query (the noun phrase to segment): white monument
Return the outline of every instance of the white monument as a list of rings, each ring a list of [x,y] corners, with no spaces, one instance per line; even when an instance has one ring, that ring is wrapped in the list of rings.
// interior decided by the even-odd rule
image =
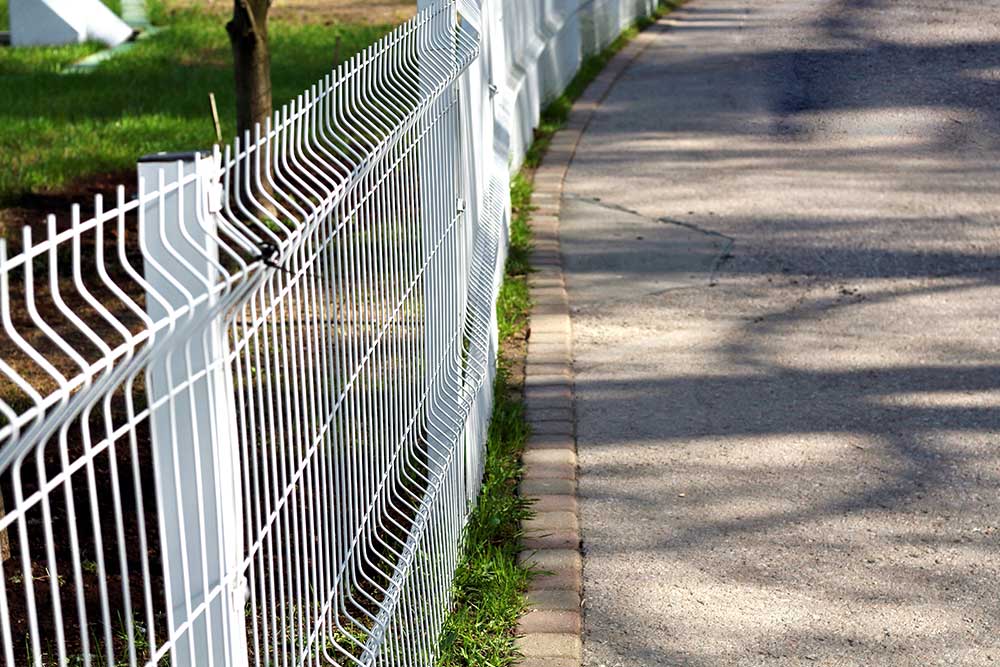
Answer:
[[[11,39],[12,46],[58,45],[96,41],[112,47],[127,41],[133,34],[133,29],[99,0],[9,0]]]

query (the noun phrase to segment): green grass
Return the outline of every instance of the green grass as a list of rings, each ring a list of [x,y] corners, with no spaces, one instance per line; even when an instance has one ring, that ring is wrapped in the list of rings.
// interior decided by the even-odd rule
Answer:
[[[99,175],[132,171],[137,158],[147,153],[205,148],[214,144],[214,130],[209,110],[208,94],[215,92],[225,138],[235,134],[235,98],[233,90],[232,58],[223,19],[192,10],[168,16],[154,2],[150,9],[154,22],[169,19],[170,29],[139,43],[129,52],[107,62],[91,73],[65,75],[59,69],[98,49],[92,45],[52,48],[0,49],[0,157],[0,206],[11,205],[28,192],[54,191]],[[390,30],[392,26],[335,25],[329,26],[271,22],[272,72],[276,107],[291,100],[330,70],[338,36],[344,57],[366,47]]]
[[[524,594],[531,573],[517,563],[522,520],[530,516],[529,504],[516,494],[516,485],[521,473],[520,457],[529,433],[520,399],[514,398],[506,360],[501,359],[495,386],[495,402],[487,445],[486,466],[483,488],[477,505],[471,516],[465,537],[465,551],[456,573],[454,610],[447,620],[442,634],[439,667],[481,666],[486,667],[505,667],[515,663],[514,633],[517,620],[525,608]],[[531,232],[528,225],[531,182],[519,175],[512,190],[514,215],[511,226],[511,241],[505,280],[501,288],[497,306],[501,342],[510,343],[526,331],[530,307],[527,280],[529,268],[527,259],[531,249]]]

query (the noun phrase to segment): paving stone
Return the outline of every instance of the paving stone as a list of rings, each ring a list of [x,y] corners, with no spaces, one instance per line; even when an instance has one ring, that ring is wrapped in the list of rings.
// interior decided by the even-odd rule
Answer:
[[[533,340],[529,336],[529,348],[539,352],[564,351],[569,353],[571,341],[568,336],[558,337],[547,337],[540,335]]]
[[[561,449],[536,449],[524,452],[522,459],[526,465],[539,464],[557,464],[577,466],[577,458],[576,453],[571,450],[559,448]]]
[[[528,259],[533,267],[546,266],[553,266],[562,267],[562,257],[560,251],[555,248],[547,248],[541,247],[533,250],[529,255]]]
[[[555,279],[562,280],[563,276],[560,264],[553,266],[537,266],[533,267],[532,277],[539,279]]]
[[[560,229],[558,224],[540,224],[536,225],[532,225],[532,230],[534,237],[535,244],[546,242],[561,243]],[[561,250],[561,244],[559,249]]]
[[[572,380],[571,368],[568,364],[562,363],[531,363],[526,365],[522,368],[526,376],[555,376],[564,377]]]
[[[520,617],[517,628],[518,634],[545,633],[559,633],[580,635],[581,629],[581,615],[579,611],[557,610],[533,610]]]
[[[551,657],[581,660],[582,649],[580,636],[576,634],[564,633],[531,633],[520,637],[516,641],[518,650],[527,658]]]
[[[566,165],[555,162],[549,162],[548,164],[544,163],[535,170],[532,181],[535,188],[550,186],[562,187],[564,182],[567,170]]]
[[[533,424],[551,421],[563,422],[561,421],[573,422],[574,418],[573,410],[570,408],[536,408],[530,406],[525,409],[526,419]]]
[[[526,463],[522,475],[524,480],[541,478],[564,479],[575,479],[577,475],[577,469],[575,465],[544,463]]]
[[[531,315],[530,323],[532,332],[543,332],[562,333],[569,334],[571,327],[571,321],[568,313],[535,313],[533,308]]]
[[[533,193],[542,192],[560,194],[564,186],[565,179],[568,169],[568,164],[551,161],[547,163],[543,162],[536,170],[533,177]]]
[[[562,450],[576,452],[576,444],[574,436],[567,434],[532,433],[529,437],[526,443],[526,451],[545,450]]]
[[[548,244],[555,245],[557,250],[561,249],[559,233],[557,229],[549,227],[534,229],[534,237],[536,245],[534,249],[544,249],[544,246]]]
[[[541,399],[546,398],[545,392],[555,392],[560,396],[571,396],[574,379],[566,370],[567,365],[565,361],[548,363],[531,363],[531,374],[528,373],[528,366],[526,365],[521,369],[524,374],[524,382],[523,386],[525,390],[530,389],[532,394],[537,398]],[[532,406],[536,409],[543,406]],[[569,355],[563,355],[562,359]]]
[[[526,536],[522,537],[521,544],[524,549],[561,549],[565,548],[578,549],[580,545],[579,531],[554,531],[546,533],[540,532],[535,535]]]
[[[562,285],[543,288],[534,288],[530,289],[532,302],[532,309],[539,306],[556,307],[564,307],[568,309],[568,296],[557,293],[559,292],[546,294],[535,294],[535,292],[545,289],[564,289]],[[562,274],[561,267],[557,265],[548,265],[546,266],[535,266],[533,275],[542,280],[547,280],[562,279]]]
[[[532,312],[537,313],[560,314],[569,314],[569,306],[568,295],[559,293],[535,294],[536,290],[532,290],[531,297],[533,301]]]
[[[544,288],[550,288],[565,289],[563,278],[543,277],[536,274],[531,274],[528,278],[528,283],[533,292]],[[532,308],[532,312],[533,314],[536,308]]]
[[[565,532],[578,530],[578,520],[576,514],[572,512],[558,511],[556,512],[538,512],[531,518],[524,521],[523,524],[525,531],[534,533],[553,532]]]
[[[536,590],[570,590],[578,594],[582,592],[582,572],[581,568],[552,570],[547,568],[535,568],[541,570],[534,574],[530,586]],[[541,549],[539,552],[563,550],[561,549]]]
[[[535,337],[536,342],[562,342],[567,341],[571,331],[569,318],[568,314],[544,315],[538,317],[537,327],[534,322],[531,325],[531,335]]]
[[[530,221],[532,226],[547,224],[552,224],[558,226],[560,223],[560,217],[556,216],[540,214],[538,211],[534,211]]]
[[[519,485],[519,494],[523,497],[539,497],[549,495],[557,495],[568,494],[575,495],[577,491],[577,484],[575,479],[560,479],[526,479],[521,481]]]
[[[547,204],[551,204],[562,199],[561,187],[550,187],[548,188],[536,188],[531,197],[531,202],[533,206],[538,206]]]
[[[536,421],[529,419],[528,421],[531,428],[532,435],[542,436],[546,435],[563,436],[572,438],[574,431],[574,425],[570,420],[560,421]]]
[[[545,162],[544,160],[535,170],[532,177],[532,183],[534,187],[533,192],[537,192],[540,189],[551,188],[553,185],[561,188],[567,172],[567,165],[558,163],[557,161],[551,161]]]
[[[568,365],[570,362],[570,349],[568,344],[559,345],[532,343],[529,338],[528,347],[528,356],[529,364],[534,365],[542,364],[551,365],[555,364],[562,365]],[[565,382],[559,384],[570,385],[572,377],[567,374],[561,374],[557,376],[565,378]]]
[[[553,284],[545,286],[532,286],[531,295],[537,305],[539,299],[556,297],[561,300],[567,299],[568,295],[560,275],[560,280],[559,284]],[[534,311],[536,306],[533,305],[532,311]],[[552,281],[552,278],[547,279]]]
[[[571,330],[572,323],[568,309],[566,311],[552,312],[551,310],[541,309],[533,305],[529,313],[531,317],[533,326],[542,327],[554,330]],[[549,284],[546,288],[565,292],[565,287],[561,284]],[[531,290],[534,292],[544,288],[539,286]],[[554,296],[562,296],[557,291]]]
[[[566,374],[556,374],[544,375],[535,374],[525,377],[525,387],[568,387],[572,386],[572,378]]]
[[[555,239],[550,239],[544,240],[536,238],[533,245],[533,250],[536,252],[560,252],[560,243]]]
[[[572,611],[579,610],[581,606],[581,599],[579,594],[573,591],[554,589],[545,589],[533,590],[529,589],[526,595],[527,602],[529,609],[554,610],[563,610]]]
[[[547,155],[550,159],[553,166],[559,166],[568,165],[575,155],[577,148],[576,146],[562,146],[564,147],[549,148]]]
[[[526,403],[533,403],[537,401],[555,401],[559,400],[568,401],[573,401],[573,393],[569,387],[524,387],[524,399]],[[552,403],[539,403],[537,407],[553,407]]]
[[[557,132],[550,143],[550,146],[560,146],[568,144],[575,145],[580,141],[583,135],[582,131],[565,128]]]
[[[572,377],[571,367],[567,364],[563,364],[557,363],[553,364],[549,363],[527,363],[524,367],[525,374],[529,376],[551,376]]]
[[[539,497],[532,502],[531,509],[536,512],[568,511],[573,512],[578,514],[578,501],[575,495],[547,495]]]
[[[527,658],[517,663],[518,667],[581,667],[581,660],[574,658]]]
[[[570,314],[568,297],[555,294],[536,296],[532,293],[533,305],[529,316],[536,319],[549,318],[548,330],[544,328],[537,330],[537,333],[554,333],[551,322],[564,318],[569,318]],[[565,333],[572,334],[571,322],[565,322]]]
[[[578,148],[581,137],[581,133],[572,130],[558,133],[550,142],[546,156],[551,160],[550,165],[553,169],[562,168],[568,169],[570,162]]]
[[[570,336],[570,332],[566,330],[560,332],[542,331],[537,331],[531,327],[528,340],[536,345],[564,345],[568,347],[571,343]]]
[[[531,316],[548,315],[569,316],[568,299],[552,303],[534,303],[531,312]],[[538,278],[547,282],[554,280],[550,277]]]
[[[532,397],[530,400],[524,397],[526,406],[530,409],[543,410],[573,410],[573,401],[572,396],[545,397]]]
[[[571,363],[571,359],[568,348],[562,351],[550,350],[529,350],[528,355],[529,363],[542,364],[567,364]]]
[[[546,227],[535,231],[535,244],[531,252],[549,252],[560,253],[561,249],[559,231],[553,228]]]
[[[566,549],[552,549],[548,550],[530,550],[522,551],[518,556],[518,563],[527,564],[537,570],[556,572],[561,571],[580,570],[582,566],[582,559],[578,550]]]

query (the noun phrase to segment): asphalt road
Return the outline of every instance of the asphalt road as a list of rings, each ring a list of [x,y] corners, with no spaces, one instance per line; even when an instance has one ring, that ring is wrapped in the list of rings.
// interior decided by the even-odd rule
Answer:
[[[993,0],[694,0],[674,16],[612,90],[586,134],[567,180],[562,236],[574,317],[585,574],[585,663],[589,666],[903,666],[1000,664],[1000,356],[1000,173],[1000,2]]]

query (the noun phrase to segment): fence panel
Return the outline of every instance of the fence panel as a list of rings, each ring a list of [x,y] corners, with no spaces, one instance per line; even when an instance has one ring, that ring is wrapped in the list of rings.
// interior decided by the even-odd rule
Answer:
[[[0,243],[0,664],[5,667],[64,665],[431,665],[447,609],[464,526],[481,482],[497,352],[496,301],[507,251],[510,159],[523,153],[523,128],[537,121],[537,103],[571,78],[583,51],[553,59],[545,81],[534,78],[534,117],[522,119],[523,65],[512,56],[528,33],[545,41],[528,59],[552,48],[566,21],[580,21],[580,2],[548,0],[534,13],[498,0],[432,0],[418,15],[314,85],[255,131],[209,153],[152,156],[139,164],[139,190],[130,197],[119,187],[112,207],[99,198],[69,216]]]

